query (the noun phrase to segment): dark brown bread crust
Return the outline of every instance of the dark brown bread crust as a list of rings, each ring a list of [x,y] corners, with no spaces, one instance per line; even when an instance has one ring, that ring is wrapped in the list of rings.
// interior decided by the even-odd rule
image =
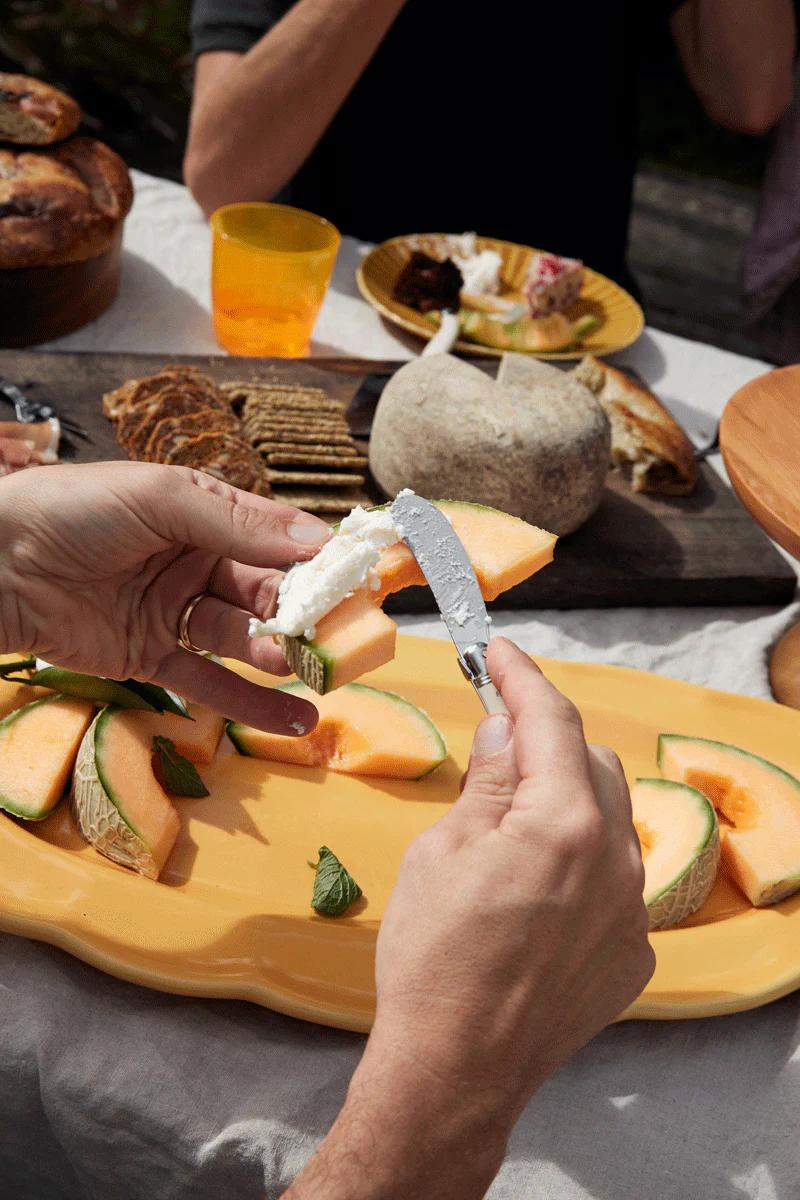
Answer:
[[[40,80],[28,76],[0,72],[0,139],[26,145],[46,145],[69,137],[77,128],[81,119],[80,108],[72,98]]]
[[[110,148],[93,139],[80,137],[45,151],[0,150],[0,269],[26,268],[86,260],[103,252],[108,248],[131,205],[133,196],[131,181],[125,164]]]

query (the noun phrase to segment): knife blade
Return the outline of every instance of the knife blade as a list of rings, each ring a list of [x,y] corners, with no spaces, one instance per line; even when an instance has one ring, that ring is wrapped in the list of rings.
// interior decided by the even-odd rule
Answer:
[[[464,547],[445,515],[430,502],[410,492],[400,492],[389,509],[402,539],[414,555],[430,587],[447,630],[456,647],[461,670],[475,690],[487,713],[507,713],[507,708],[489,676],[485,657],[490,634],[490,622],[475,574]]]

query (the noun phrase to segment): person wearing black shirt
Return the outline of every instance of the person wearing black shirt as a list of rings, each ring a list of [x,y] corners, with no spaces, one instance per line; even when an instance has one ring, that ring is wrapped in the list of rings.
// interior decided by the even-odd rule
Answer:
[[[473,230],[584,259],[592,267],[627,283],[625,253],[635,159],[637,7],[633,0],[604,3],[482,6],[440,0],[195,0],[192,18],[193,50],[197,65],[193,111],[185,167],[186,182],[205,211],[235,200],[279,198],[324,215],[344,232],[372,242],[407,232]],[[790,101],[795,34],[791,0],[656,0],[655,9],[671,20],[689,77],[711,115],[728,126],[757,133],[771,126]]]

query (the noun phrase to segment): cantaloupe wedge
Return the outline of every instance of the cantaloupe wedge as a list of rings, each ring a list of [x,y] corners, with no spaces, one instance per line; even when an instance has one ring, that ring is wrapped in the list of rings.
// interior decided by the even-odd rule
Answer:
[[[0,808],[17,816],[32,820],[42,820],[52,811],[62,797],[82,739],[95,713],[91,703],[55,694],[32,702],[13,711],[0,722]]]
[[[0,678],[0,720],[11,712],[37,699],[43,698],[50,693],[44,689]],[[0,654],[0,664],[22,661],[28,656],[18,653]],[[19,671],[14,673],[29,678],[33,675],[31,670]]]
[[[717,818],[713,807],[705,795],[688,785],[661,779],[638,779],[631,791],[634,824],[640,841],[645,871],[644,897],[651,931],[671,928],[695,911],[704,903],[713,888],[719,867],[720,847]]]
[[[684,782],[704,793],[721,816],[721,855],[727,870],[751,902],[758,907],[773,904],[800,889],[800,780],[771,762],[738,747],[707,739],[662,733],[658,746],[659,769],[665,778]]]
[[[158,714],[142,712],[131,713],[132,723],[150,737],[151,745],[153,736],[162,736],[172,741],[178,753],[194,763],[207,764],[213,761],[225,727],[225,718],[203,705],[190,703],[187,708],[190,719],[168,713]]]
[[[376,589],[359,589],[318,622],[313,639],[279,635],[277,640],[292,669],[316,693],[323,695],[390,661],[395,654],[396,624],[379,607],[387,595],[426,582],[414,557],[406,545],[400,541],[386,550],[376,569],[381,585]],[[461,502],[437,500],[436,505],[447,514],[472,563],[484,598],[490,600],[529,577],[552,560],[556,536],[512,516],[484,506]]]
[[[315,702],[319,712],[319,722],[312,734],[296,738],[262,732],[248,726],[231,722],[227,727],[229,737],[241,754],[282,762],[325,768],[342,773],[398,779],[419,779],[431,772],[446,759],[447,749],[441,734],[426,713],[396,694],[359,684],[349,684],[320,699],[300,682],[288,685],[284,688]]]
[[[169,798],[156,779],[152,766],[152,733],[140,725],[143,713],[107,707],[99,713],[85,735],[80,747],[74,773],[72,798],[73,808],[80,832],[101,854],[150,878],[158,877],[175,842],[180,825],[177,814]]]

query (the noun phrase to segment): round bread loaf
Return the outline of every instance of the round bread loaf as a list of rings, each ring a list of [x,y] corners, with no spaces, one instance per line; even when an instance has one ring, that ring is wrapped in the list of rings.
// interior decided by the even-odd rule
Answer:
[[[40,145],[49,144],[67,137],[75,131],[80,123],[81,113],[78,104],[64,93],[39,80],[28,76],[0,72],[0,140],[29,145]]]
[[[402,367],[386,385],[375,413],[370,442],[370,467],[377,482],[390,497],[406,486],[427,497],[471,501],[495,507],[560,535],[571,533],[593,513],[600,500],[609,465],[610,429],[604,411],[587,387],[544,363],[539,382],[525,389],[501,386],[476,367],[446,354],[420,358]]]
[[[95,257],[107,250],[115,238],[132,202],[132,186],[126,166],[116,153],[97,140],[81,137],[43,151],[0,149],[0,269],[28,268],[78,262]]]

